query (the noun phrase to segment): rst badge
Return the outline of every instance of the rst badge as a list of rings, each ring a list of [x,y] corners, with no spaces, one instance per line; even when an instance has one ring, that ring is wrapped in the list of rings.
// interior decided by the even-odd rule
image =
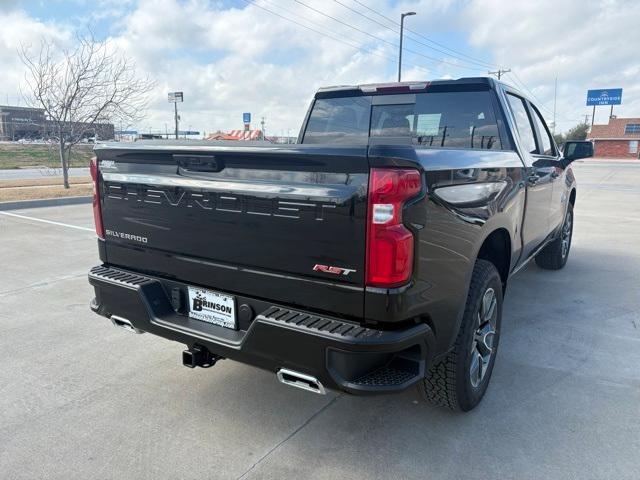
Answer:
[[[314,264],[313,271],[328,273],[336,275],[341,275],[346,276],[357,271],[354,269],[349,269],[340,267],[330,266],[319,264]]]

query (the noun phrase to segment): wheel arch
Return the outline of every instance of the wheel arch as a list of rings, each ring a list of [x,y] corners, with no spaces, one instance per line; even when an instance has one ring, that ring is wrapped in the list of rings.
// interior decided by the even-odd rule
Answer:
[[[481,245],[476,258],[486,260],[492,263],[496,268],[501,278],[503,286],[503,292],[506,287],[511,268],[512,245],[511,236],[508,230],[504,226],[493,230],[486,236]]]

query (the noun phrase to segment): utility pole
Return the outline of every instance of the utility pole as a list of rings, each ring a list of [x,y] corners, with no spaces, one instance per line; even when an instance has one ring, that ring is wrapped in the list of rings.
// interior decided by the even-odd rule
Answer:
[[[183,92],[169,92],[168,99],[169,103],[174,103],[174,109],[175,131],[175,135],[176,141],[179,137],[179,122],[180,118],[178,114],[177,103],[179,102],[183,102]]]
[[[511,69],[499,69],[496,71],[488,71],[487,73],[490,75],[496,75],[499,81],[501,78],[501,77],[503,74],[511,72]]]
[[[587,124],[589,123],[589,115],[587,114],[585,114],[585,118],[584,123]]]
[[[403,34],[404,20],[406,16],[411,16],[416,15],[416,12],[407,12],[401,14],[400,31],[399,57],[398,70],[398,82],[402,81],[401,80],[402,60],[403,38]]]

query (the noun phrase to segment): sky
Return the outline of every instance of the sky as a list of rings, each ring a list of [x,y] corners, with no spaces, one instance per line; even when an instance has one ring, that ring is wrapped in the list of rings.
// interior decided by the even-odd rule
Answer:
[[[640,2],[636,0],[412,0],[150,0],[128,0],[24,1],[0,0],[0,103],[25,105],[25,69],[17,53],[21,44],[36,49],[44,37],[61,49],[72,48],[77,34],[89,31],[135,63],[138,75],[156,80],[144,121],[132,127],[140,131],[164,132],[173,128],[173,106],[166,101],[168,91],[184,91],[184,103],[180,104],[181,128],[210,133],[243,128],[242,112],[252,112],[252,129],[264,118],[267,135],[297,135],[313,93],[321,86],[394,81],[397,76],[399,21],[401,12],[417,12],[405,20],[403,80],[429,80],[487,75],[488,70],[511,69],[502,79],[517,86],[540,107],[548,123],[553,121],[555,91],[557,131],[566,131],[592,113],[585,104],[587,88],[623,88],[623,105],[615,107],[614,115],[640,117]],[[606,123],[610,107],[597,107],[595,123]]]

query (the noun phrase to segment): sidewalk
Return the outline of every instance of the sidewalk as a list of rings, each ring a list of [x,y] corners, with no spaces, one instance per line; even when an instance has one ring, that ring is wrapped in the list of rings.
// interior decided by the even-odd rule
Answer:
[[[8,169],[0,169],[0,180],[30,179],[37,178],[60,177],[62,176],[62,172],[60,168],[41,167],[43,168]],[[73,167],[69,169],[69,176],[89,176],[89,168]]]
[[[577,160],[573,163],[609,163],[607,164],[615,163],[632,164],[636,164],[640,165],[640,159],[624,158],[619,158],[597,157],[592,157],[594,158],[589,158]]]

